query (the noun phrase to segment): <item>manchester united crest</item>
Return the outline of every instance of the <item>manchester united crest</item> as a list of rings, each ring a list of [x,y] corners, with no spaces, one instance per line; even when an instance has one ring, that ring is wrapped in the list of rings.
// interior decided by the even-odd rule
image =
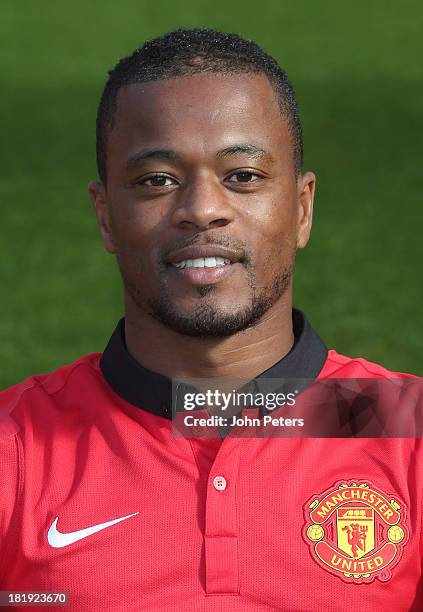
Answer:
[[[304,506],[306,521],[303,532],[304,539],[308,543],[313,558],[325,569],[338,576],[345,581],[356,583],[369,583],[376,579],[385,582],[391,578],[391,570],[398,562],[401,556],[403,547],[409,538],[405,522],[405,506],[396,496],[384,494],[370,483],[361,481],[337,482],[331,489],[317,496],[313,496]]]

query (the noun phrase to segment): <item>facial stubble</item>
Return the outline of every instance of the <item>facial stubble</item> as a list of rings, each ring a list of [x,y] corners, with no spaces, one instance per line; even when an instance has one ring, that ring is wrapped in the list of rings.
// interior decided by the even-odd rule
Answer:
[[[219,305],[219,287],[213,283],[194,287],[198,296],[197,304],[187,313],[177,309],[169,288],[169,266],[167,259],[169,249],[161,253],[157,261],[159,281],[158,295],[150,298],[145,295],[138,275],[134,276],[121,257],[117,255],[118,262],[125,288],[135,306],[167,327],[180,334],[195,337],[209,338],[226,337],[254,326],[263,316],[284,294],[290,285],[293,272],[296,248],[289,240],[272,251],[265,259],[268,265],[279,260],[280,263],[269,283],[258,285],[256,278],[256,264],[246,242],[231,240],[225,237],[209,237],[208,242],[234,248],[243,253],[242,264],[247,274],[247,282],[250,298],[248,305],[243,305],[232,302],[229,307],[225,305]],[[198,235],[179,242],[178,247],[190,246],[198,240]],[[280,257],[283,251],[284,257]]]
[[[226,337],[242,331],[255,325],[286,291],[290,284],[293,268],[293,257],[290,265],[280,270],[274,278],[272,283],[268,286],[258,288],[255,279],[252,268],[246,265],[251,298],[247,306],[239,307],[235,304],[231,312],[210,300],[205,301],[206,297],[212,297],[217,291],[216,285],[204,285],[196,287],[197,293],[200,299],[197,304],[190,313],[184,313],[177,310],[169,294],[164,288],[165,283],[161,283],[162,290],[159,297],[150,299],[148,303],[151,316],[172,330],[184,335],[206,338],[217,337]]]

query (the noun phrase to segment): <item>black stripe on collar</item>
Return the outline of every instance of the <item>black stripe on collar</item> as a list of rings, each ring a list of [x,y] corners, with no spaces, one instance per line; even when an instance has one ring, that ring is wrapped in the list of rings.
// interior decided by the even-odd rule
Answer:
[[[159,416],[172,419],[172,380],[168,377],[148,369],[135,360],[126,348],[124,329],[124,317],[119,322],[100,360],[100,369],[107,382],[117,394],[129,403]],[[322,369],[327,357],[327,348],[308,322],[303,313],[297,309],[293,309],[293,328],[295,339],[294,345],[287,355],[256,378],[255,382],[259,389],[261,380],[264,386],[269,379],[303,379],[314,380]]]

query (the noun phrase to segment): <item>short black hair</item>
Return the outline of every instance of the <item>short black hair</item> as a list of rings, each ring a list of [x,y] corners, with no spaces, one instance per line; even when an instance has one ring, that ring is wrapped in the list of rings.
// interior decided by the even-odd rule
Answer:
[[[120,88],[127,85],[203,73],[221,73],[225,74],[246,73],[266,74],[277,95],[281,112],[286,119],[292,139],[295,171],[300,174],[303,161],[303,145],[302,130],[294,91],[285,71],[279,66],[278,62],[255,43],[236,34],[221,32],[206,28],[178,29],[148,41],[130,55],[121,59],[110,72],[100,100],[97,115],[96,149],[98,173],[104,184],[107,179],[107,132],[113,125],[114,115],[117,108],[117,95]]]

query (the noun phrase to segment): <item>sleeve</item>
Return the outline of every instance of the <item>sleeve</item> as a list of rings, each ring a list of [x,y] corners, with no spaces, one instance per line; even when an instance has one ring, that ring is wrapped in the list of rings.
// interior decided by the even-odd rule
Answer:
[[[0,588],[7,567],[13,565],[14,531],[16,527],[16,513],[18,509],[18,501],[21,484],[20,479],[22,472],[20,468],[22,456],[19,435],[19,426],[12,416],[19,394],[15,388],[0,393]]]

